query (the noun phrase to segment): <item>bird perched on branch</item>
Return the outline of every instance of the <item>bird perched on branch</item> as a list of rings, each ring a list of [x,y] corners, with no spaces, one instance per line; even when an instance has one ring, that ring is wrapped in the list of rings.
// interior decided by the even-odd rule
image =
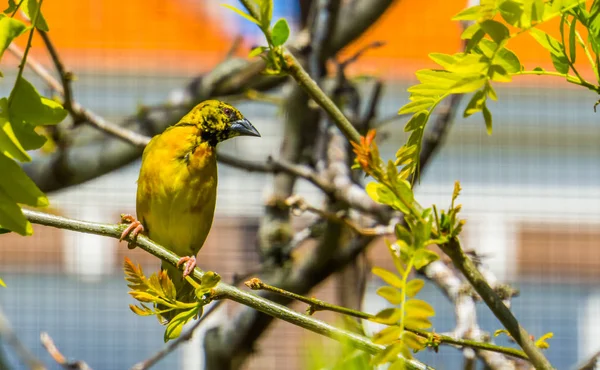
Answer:
[[[183,278],[191,273],[196,265],[196,255],[204,244],[212,224],[216,202],[217,174],[216,145],[220,142],[238,136],[261,136],[252,124],[234,107],[221,101],[209,100],[201,103],[194,108],[177,123],[152,139],[144,150],[138,181],[136,204],[137,220],[131,214],[122,217],[131,224],[122,233],[121,240],[131,233],[134,237],[141,232],[147,234],[151,239],[182,257],[177,265],[185,264],[183,272],[164,261],[162,265],[175,285],[177,292],[178,300],[187,301],[184,295],[190,292],[190,287]],[[182,289],[186,284],[188,289]],[[193,299],[193,293],[188,299]]]

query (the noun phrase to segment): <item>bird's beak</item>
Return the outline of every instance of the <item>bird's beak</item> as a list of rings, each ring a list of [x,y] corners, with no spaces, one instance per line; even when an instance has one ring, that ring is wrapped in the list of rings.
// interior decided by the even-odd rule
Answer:
[[[232,122],[230,130],[235,133],[235,136],[250,136],[261,137],[260,133],[256,129],[246,118],[245,118]]]

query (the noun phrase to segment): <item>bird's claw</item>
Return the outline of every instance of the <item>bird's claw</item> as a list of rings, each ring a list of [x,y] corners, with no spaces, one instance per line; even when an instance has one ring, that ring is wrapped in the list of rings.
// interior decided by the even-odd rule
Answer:
[[[127,227],[122,233],[118,241],[122,241],[130,234],[134,241],[139,234],[144,231],[144,226],[132,215],[127,214],[125,215],[121,215],[121,223],[130,223]],[[135,247],[130,241],[127,247],[132,248]]]
[[[178,268],[181,264],[185,264],[183,275],[184,278],[192,273],[196,266],[196,257],[194,256],[187,256],[180,258],[176,265]]]

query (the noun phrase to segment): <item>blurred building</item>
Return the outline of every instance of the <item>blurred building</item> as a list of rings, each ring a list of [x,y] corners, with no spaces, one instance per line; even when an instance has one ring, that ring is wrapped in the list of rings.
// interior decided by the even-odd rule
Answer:
[[[586,90],[572,88],[560,79],[525,78],[498,89],[499,101],[489,105],[494,115],[494,135],[486,136],[482,117],[457,118],[446,143],[423,176],[416,195],[423,205],[448,206],[454,180],[460,180],[464,190],[459,200],[468,221],[464,237],[466,247],[479,250],[498,277],[520,287],[522,296],[514,300],[514,310],[527,329],[536,336],[554,331],[548,356],[558,368],[566,368],[600,347],[600,292],[596,283],[600,275],[600,130],[592,108],[597,99]],[[130,251],[112,239],[36,227],[34,237],[0,236],[0,274],[9,287],[0,291],[0,303],[23,341],[48,364],[52,361],[39,345],[39,331],[49,331],[65,355],[87,361],[94,369],[127,368],[162,347],[162,328],[154,320],[133,315],[126,306],[130,303],[121,270],[124,255],[144,265],[148,272],[157,268],[157,261],[139,250]],[[80,103],[115,121],[135,112],[137,106],[157,104],[192,77],[210,69],[224,57],[237,34],[247,32],[244,23],[215,2],[183,0],[169,2],[132,0],[124,3],[113,0],[93,2],[45,2],[43,11],[66,64],[76,73],[75,94]],[[384,40],[387,46],[370,51],[353,68],[353,73],[370,73],[386,80],[386,90],[379,109],[379,117],[392,117],[408,98],[407,90],[415,70],[434,66],[427,58],[429,51],[452,53],[459,50],[459,27],[449,19],[464,6],[465,1],[443,2],[399,1],[367,35],[348,48],[346,54],[374,40]],[[257,225],[272,178],[221,166],[216,222],[199,257],[199,266],[219,272],[227,280],[254,268],[259,260],[254,248]],[[139,161],[114,173],[51,195],[52,210],[67,216],[93,221],[117,222],[120,213],[135,212],[135,183],[139,166]],[[290,325],[278,322],[260,342],[248,369],[302,368],[312,348],[303,344],[322,340]],[[253,138],[239,138],[225,144],[228,152],[259,161],[277,152],[281,133],[276,107],[245,103],[239,107],[264,135],[259,146]],[[526,36],[510,43],[524,65],[552,68],[546,52]],[[453,310],[443,296],[429,285],[423,295],[436,306],[435,331],[441,332],[453,329]],[[157,368],[187,368],[203,362],[198,342],[192,342],[159,364]],[[438,369],[456,369],[462,355],[458,350],[446,347],[441,354],[425,353],[423,359]],[[392,157],[402,138],[403,121],[399,120],[380,129],[394,139],[382,142],[383,157]],[[387,252],[381,242],[368,252],[372,265],[389,266]],[[313,294],[319,298],[335,301],[336,281],[328,281]],[[480,309],[483,328],[492,332],[501,327],[484,306]],[[372,313],[386,304],[369,289],[364,307]],[[316,190],[302,181],[296,190],[318,203]],[[297,9],[276,2],[276,16],[293,17]],[[32,55],[50,65],[38,39]],[[239,55],[244,56],[253,40],[245,43]],[[20,367],[16,357],[8,353],[10,361]],[[331,321],[335,316],[317,314]],[[369,287],[375,287],[381,282],[371,281]],[[238,188],[243,178],[244,192]]]

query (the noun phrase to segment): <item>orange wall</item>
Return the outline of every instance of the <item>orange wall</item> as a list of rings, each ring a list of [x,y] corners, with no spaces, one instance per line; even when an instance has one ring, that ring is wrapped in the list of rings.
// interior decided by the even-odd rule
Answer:
[[[220,60],[231,45],[231,38],[223,33],[224,22],[218,19],[218,12],[229,12],[224,8],[214,6],[213,0],[198,1],[194,0],[133,0],[123,1],[115,0],[79,1],[53,0],[44,3],[44,12],[51,29],[50,34],[64,54],[67,63],[85,69],[149,70],[156,72],[165,72],[192,69],[196,71],[209,68]],[[466,0],[401,0],[396,3],[373,28],[359,40],[348,48],[347,53],[374,40],[386,41],[386,46],[367,53],[355,69],[362,72],[369,71],[388,77],[405,77],[411,75],[416,69],[433,66],[426,55],[431,52],[453,53],[459,49],[460,25],[449,19],[464,7]],[[509,47],[516,51],[527,68],[550,65],[549,55],[526,34],[510,43]],[[235,21],[247,22],[241,19]]]

